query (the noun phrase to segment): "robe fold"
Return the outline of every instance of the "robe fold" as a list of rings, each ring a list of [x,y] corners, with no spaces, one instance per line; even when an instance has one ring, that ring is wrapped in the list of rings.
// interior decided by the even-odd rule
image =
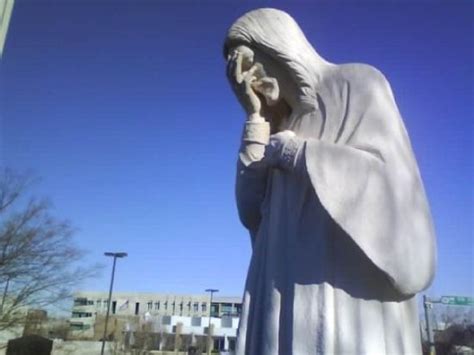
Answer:
[[[317,109],[303,114],[293,113],[286,127],[305,140],[305,168],[302,174],[275,169],[256,169],[239,162],[236,186],[237,204],[242,222],[249,230],[252,237],[253,250],[245,289],[236,354],[266,355],[281,354],[421,354],[421,345],[417,307],[414,295],[428,286],[433,278],[436,260],[434,232],[430,213],[422,182],[406,131],[388,83],[382,74],[367,64],[330,65],[322,74],[317,87]]]

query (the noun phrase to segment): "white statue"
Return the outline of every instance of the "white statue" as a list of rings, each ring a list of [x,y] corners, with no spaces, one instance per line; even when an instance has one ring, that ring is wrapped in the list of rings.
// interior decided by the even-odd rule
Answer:
[[[229,80],[247,115],[238,162],[236,190],[239,213],[242,222],[250,232],[253,249],[244,296],[236,354],[265,355],[288,354],[421,354],[420,330],[415,295],[432,282],[436,261],[435,237],[429,208],[410,142],[388,82],[382,74],[371,66],[360,64],[335,65],[326,61],[317,54],[293,19],[281,10],[259,9],[243,15],[230,27],[225,44]]]

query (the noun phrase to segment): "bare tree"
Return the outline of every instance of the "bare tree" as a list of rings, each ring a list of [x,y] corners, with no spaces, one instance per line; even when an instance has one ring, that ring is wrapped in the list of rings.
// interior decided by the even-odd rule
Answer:
[[[72,239],[73,228],[69,222],[58,219],[51,214],[51,205],[45,200],[32,197],[29,191],[34,181],[30,176],[18,174],[8,169],[0,169],[0,330],[7,328],[24,320],[28,308],[43,308],[59,303],[71,295],[70,290],[82,280],[93,275],[97,272],[97,266],[89,267],[81,267],[75,266],[84,254],[74,243]]]
[[[474,308],[463,306],[436,304],[433,314],[436,321],[434,340],[435,340],[436,352],[439,355],[457,354],[460,347],[466,346],[472,348],[474,345],[473,337],[474,333]]]
[[[442,331],[454,325],[465,325],[474,323],[474,312],[473,307],[458,306],[442,305],[438,305],[435,310],[434,314],[438,328],[437,331]]]

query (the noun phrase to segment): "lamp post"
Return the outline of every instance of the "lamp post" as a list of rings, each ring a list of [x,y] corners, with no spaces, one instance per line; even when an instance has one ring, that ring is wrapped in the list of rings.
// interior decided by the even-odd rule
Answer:
[[[213,294],[220,291],[217,289],[206,289],[205,292],[209,292],[210,294],[210,303],[209,312],[208,331],[208,339],[207,354],[210,354],[211,348],[211,343],[212,339],[211,334],[211,324],[212,306]]]
[[[128,254],[124,252],[105,252],[104,255],[106,256],[113,257],[113,265],[110,285],[108,299],[106,316],[105,321],[104,332],[102,341],[101,354],[102,355],[104,354],[105,343],[107,332],[108,321],[110,310],[111,301],[112,293],[114,278],[116,262],[116,259],[126,257]]]

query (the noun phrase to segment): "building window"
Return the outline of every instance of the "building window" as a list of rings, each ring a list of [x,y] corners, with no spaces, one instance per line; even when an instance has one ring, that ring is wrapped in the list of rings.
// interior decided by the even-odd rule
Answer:
[[[164,303],[164,309],[166,312],[168,307],[168,303],[166,300]]]
[[[231,315],[233,312],[233,308],[231,303],[222,303],[221,306],[221,312],[225,315]]]
[[[76,323],[71,323],[70,325],[70,329],[73,330],[86,330],[91,328],[91,326],[90,324]]]
[[[199,327],[201,326],[201,322],[202,318],[200,317],[192,317],[191,320],[191,326],[195,326]]]
[[[84,306],[88,304],[87,302],[87,298],[83,298],[79,297],[80,298],[75,298],[74,301],[74,306]]]
[[[183,304],[182,301],[179,305],[179,309],[181,313],[183,310]]]
[[[158,301],[159,302],[155,302],[155,310],[159,310],[160,308],[160,302]]]
[[[173,300],[172,305],[172,312],[174,315],[175,311],[175,303]]]
[[[207,312],[207,304],[206,303],[202,303],[201,308],[202,312]]]
[[[147,304],[147,309],[148,311],[152,310],[153,302],[151,301],[150,300]]]
[[[70,327],[73,330],[86,330],[91,328],[91,325],[89,324],[84,324],[80,323],[78,324],[71,324]]]
[[[78,312],[74,311],[76,312],[72,312],[72,317],[75,318],[88,318],[92,317],[92,313],[88,312]]]
[[[193,305],[193,310],[194,312],[198,312],[199,310],[199,305],[196,301]]]
[[[240,304],[235,304],[235,310],[236,314],[240,316],[242,308],[242,305]]]
[[[224,328],[232,328],[232,317],[229,316],[225,316],[221,318],[221,327]]]
[[[210,312],[211,316],[213,316],[218,317],[219,315],[219,305],[217,304],[213,304],[212,303]]]
[[[83,297],[79,297],[74,299],[74,306],[79,306],[94,305],[94,301],[92,300],[88,300],[87,298]]]
[[[101,300],[97,300],[96,303],[96,308],[99,308],[100,309],[102,305],[102,304]]]
[[[235,351],[236,347],[236,340],[235,338],[233,339],[228,339],[229,343],[229,350],[233,351],[231,352]]]

